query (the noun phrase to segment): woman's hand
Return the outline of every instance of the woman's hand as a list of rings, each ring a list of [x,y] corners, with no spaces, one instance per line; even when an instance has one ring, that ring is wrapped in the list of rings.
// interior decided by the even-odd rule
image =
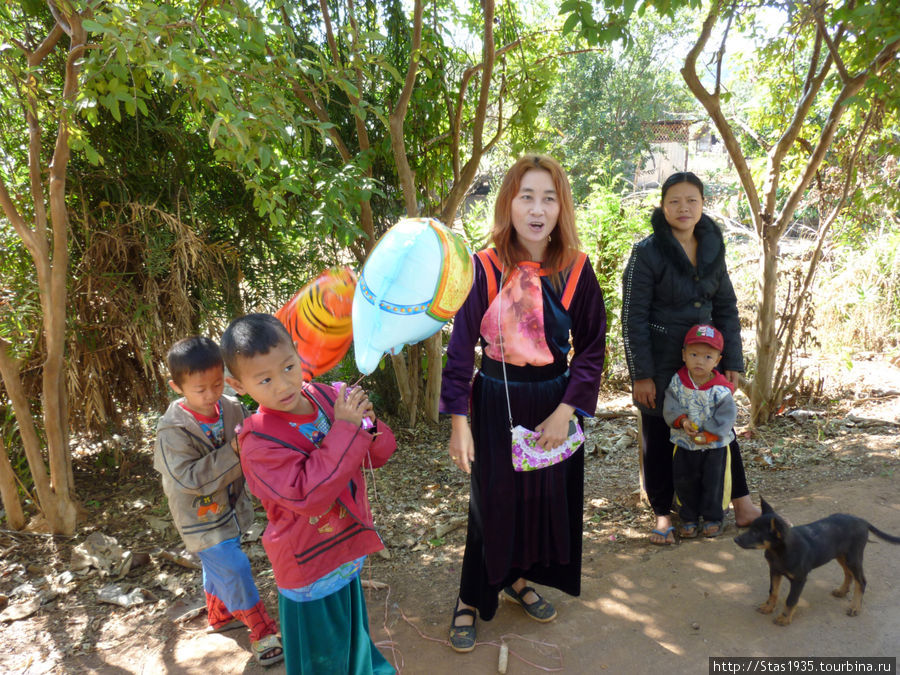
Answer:
[[[535,431],[541,434],[537,444],[539,448],[546,452],[558,446],[567,438],[569,429],[569,422],[575,410],[573,406],[561,402],[551,415],[545,420],[536,426]]]
[[[737,389],[738,389],[740,385],[741,375],[740,371],[726,370],[724,373],[725,378]]]
[[[656,409],[656,388],[654,380],[651,377],[633,381],[633,397],[635,401],[649,408]]]
[[[471,465],[474,461],[474,442],[469,423],[465,415],[458,415],[454,414],[451,418],[451,435],[448,448],[450,458],[457,466],[467,474],[471,474]]]

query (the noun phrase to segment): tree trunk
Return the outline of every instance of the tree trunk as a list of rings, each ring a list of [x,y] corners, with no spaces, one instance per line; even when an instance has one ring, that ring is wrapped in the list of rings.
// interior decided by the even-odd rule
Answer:
[[[0,437],[0,499],[6,512],[7,523],[11,530],[22,530],[25,525],[25,519],[18,493],[15,475],[2,439]]]
[[[407,417],[410,421],[410,425],[414,424],[415,418],[415,411],[410,409],[410,405],[412,398],[406,355],[402,352],[390,355],[395,377],[398,387],[401,399],[407,410]]]
[[[442,375],[443,354],[442,347],[442,329],[424,341],[427,364],[424,404],[425,415],[433,423],[437,423],[439,418],[439,403]]]
[[[50,530],[59,534],[70,534],[74,532],[77,516],[76,506],[68,490],[58,493],[53,485],[43,460],[39,439],[30,410],[29,403],[20,379],[18,362],[10,355],[8,343],[0,339],[0,374],[13,408],[37,496],[38,506]]]
[[[34,480],[40,508],[50,530],[60,534],[73,534],[77,518],[77,508],[73,498],[73,474],[68,442],[66,386],[65,379],[65,348],[69,227],[66,202],[66,175],[70,155],[69,140],[75,99],[79,88],[80,63],[86,47],[86,33],[82,25],[82,17],[67,4],[48,3],[57,23],[37,48],[26,52],[28,66],[38,72],[44,60],[58,45],[64,34],[70,39],[66,55],[62,100],[42,100],[37,97],[38,87],[28,84],[24,118],[29,135],[28,150],[30,195],[33,225],[26,221],[4,184],[0,179],[0,203],[8,220],[21,238],[34,262],[42,314],[42,331],[45,353],[42,374],[43,418],[47,444],[48,466],[44,463],[29,403],[22,388],[18,364],[5,341],[0,340],[0,370],[18,422],[29,466]],[[57,132],[52,157],[44,167],[41,121],[57,118]],[[45,200],[49,202],[49,217]]]
[[[756,425],[766,421],[774,411],[772,372],[774,371],[780,347],[776,340],[777,268],[777,259],[778,239],[769,232],[763,237],[760,261],[759,292],[756,331],[757,357],[756,373],[750,386],[751,418],[751,425]]]

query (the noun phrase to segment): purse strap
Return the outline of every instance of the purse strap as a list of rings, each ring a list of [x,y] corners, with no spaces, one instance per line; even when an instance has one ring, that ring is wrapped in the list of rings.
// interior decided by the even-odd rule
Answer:
[[[498,331],[501,355],[501,364],[504,382],[504,388],[506,396],[508,411],[509,426],[511,433],[514,428],[511,407],[505,363],[504,342],[502,334],[502,299],[503,293],[501,292],[497,295],[498,305],[497,319]]]

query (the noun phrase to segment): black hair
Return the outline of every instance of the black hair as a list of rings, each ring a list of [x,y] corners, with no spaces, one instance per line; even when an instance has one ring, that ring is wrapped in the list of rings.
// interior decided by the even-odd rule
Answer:
[[[700,178],[692,172],[678,172],[671,175],[666,179],[662,185],[661,192],[661,200],[664,200],[667,191],[676,184],[685,183],[690,183],[699,189],[702,199],[704,196],[704,185]]]
[[[229,324],[221,338],[221,348],[225,364],[232,376],[239,377],[236,369],[238,357],[247,358],[262,354],[266,354],[273,348],[285,341],[291,344],[291,337],[282,323],[274,315],[261,313],[252,313],[236,319]]]
[[[223,367],[223,356],[217,343],[209,338],[201,336],[192,336],[178,341],[168,351],[166,359],[171,378],[180,387],[185,377],[193,373],[202,372],[217,367]]]

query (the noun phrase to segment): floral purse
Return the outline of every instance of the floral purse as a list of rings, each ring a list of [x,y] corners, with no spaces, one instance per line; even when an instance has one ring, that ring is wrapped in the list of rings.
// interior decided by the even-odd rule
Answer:
[[[571,456],[584,441],[585,437],[582,429],[575,415],[569,421],[569,429],[567,438],[559,445],[547,451],[542,450],[536,445],[541,435],[518,424],[512,428],[512,462],[514,470],[518,472],[535,470],[544,468],[560,462]]]

